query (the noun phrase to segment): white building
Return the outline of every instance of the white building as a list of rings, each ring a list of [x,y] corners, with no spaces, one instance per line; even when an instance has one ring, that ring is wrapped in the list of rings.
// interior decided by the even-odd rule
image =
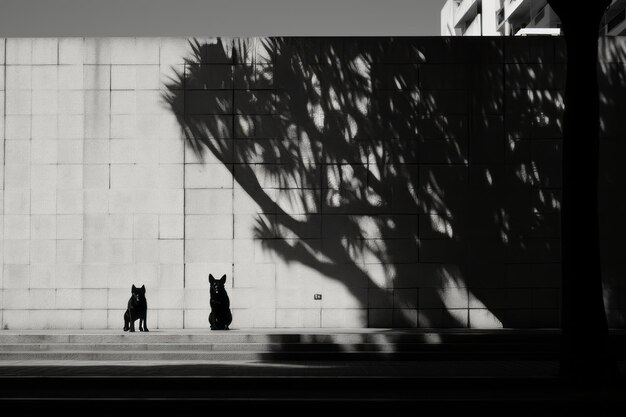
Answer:
[[[560,19],[548,4],[547,0],[448,0],[441,11],[441,36],[489,36],[512,35],[560,35]]]
[[[518,36],[529,35],[561,35],[560,19],[550,6],[547,0],[447,0],[441,12],[441,36],[489,36],[512,35]],[[600,27],[600,34],[612,36],[626,35],[626,0],[614,0],[605,15]]]

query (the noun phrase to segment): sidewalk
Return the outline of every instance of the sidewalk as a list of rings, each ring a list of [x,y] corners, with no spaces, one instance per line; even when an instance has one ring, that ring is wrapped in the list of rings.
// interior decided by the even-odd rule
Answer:
[[[609,384],[594,382],[585,387],[571,386],[559,379],[558,348],[559,332],[554,330],[450,330],[428,329],[408,330],[386,329],[245,329],[220,332],[205,330],[156,330],[146,333],[124,333],[118,330],[85,331],[0,331],[0,359],[0,366],[0,407],[20,413],[24,410],[58,411],[90,409],[90,415],[118,415],[120,407],[140,406],[141,412],[171,410],[175,415],[196,410],[235,412],[269,412],[275,415],[300,414],[345,415],[345,409],[365,415],[375,412],[394,415],[417,412],[442,416],[475,411],[481,415],[529,415],[573,415],[582,410],[590,416],[611,415],[597,412],[601,407],[616,406],[626,409],[625,361],[621,363],[622,378]],[[76,360],[71,357],[88,357],[91,353],[113,358],[149,357],[166,353],[185,360]],[[198,360],[189,358],[238,353],[244,358],[259,355],[255,360]],[[625,332],[613,332],[614,341],[622,345]],[[66,356],[65,360],[44,360],[59,354]],[[359,360],[363,357],[380,359]]]
[[[270,377],[350,377],[383,378],[404,377],[431,378],[554,378],[558,376],[558,350],[559,331],[554,329],[526,330],[501,329],[493,330],[456,329],[236,329],[225,332],[211,331],[207,329],[155,329],[148,333],[125,333],[119,330],[0,330],[0,354],[8,354],[15,350],[25,351],[23,356],[37,359],[0,359],[0,376],[87,376]],[[146,354],[152,350],[169,350],[170,355],[189,353],[193,347],[194,353],[206,351],[244,353],[251,350],[263,350],[259,356],[265,359],[223,360],[208,360],[188,359],[199,356],[188,355],[184,359],[140,360],[45,360],[46,354],[59,350],[70,354],[79,350],[105,352],[114,357],[130,350]],[[358,359],[371,351],[416,351],[411,360]],[[546,349],[546,357],[538,359],[529,355],[533,349]],[[275,353],[293,349],[293,359],[285,360]],[[505,360],[494,355],[507,349],[515,351]],[[310,360],[311,350],[323,355],[326,360]],[[477,352],[486,354],[479,361],[470,357]],[[626,332],[618,331],[612,333],[615,338],[623,338]]]

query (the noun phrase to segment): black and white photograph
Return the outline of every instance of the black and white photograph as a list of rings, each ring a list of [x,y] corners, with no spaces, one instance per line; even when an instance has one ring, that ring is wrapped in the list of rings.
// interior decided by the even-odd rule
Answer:
[[[84,415],[101,416],[197,415],[440,416],[626,416],[626,172],[619,167],[626,159],[626,0],[33,0],[0,0],[0,412],[6,416]]]

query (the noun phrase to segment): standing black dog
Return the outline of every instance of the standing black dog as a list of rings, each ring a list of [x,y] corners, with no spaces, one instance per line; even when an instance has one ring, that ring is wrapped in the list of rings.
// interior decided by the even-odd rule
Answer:
[[[124,315],[124,326],[123,330],[126,331],[134,332],[135,328],[134,324],[135,320],[139,319],[139,330],[142,331],[148,332],[147,323],[147,302],[145,296],[145,284],[141,288],[137,288],[133,284],[131,291],[131,297],[128,302],[127,309]]]
[[[226,279],[226,275],[222,275],[221,279],[217,280],[210,273],[209,277],[210,289],[210,302],[211,312],[208,319],[209,321],[211,330],[228,330],[232,320],[232,315],[230,309],[230,301],[224,286]]]

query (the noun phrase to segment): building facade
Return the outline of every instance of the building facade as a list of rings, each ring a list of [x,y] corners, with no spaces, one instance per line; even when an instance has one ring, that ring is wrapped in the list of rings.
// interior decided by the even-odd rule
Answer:
[[[465,36],[554,35],[560,34],[560,20],[548,4],[547,0],[448,0],[444,6],[441,14],[442,18],[441,35],[446,36]]]
[[[550,6],[547,0],[447,0],[441,12],[441,36],[498,36],[555,35],[561,34],[559,17]],[[609,7],[606,12],[599,29],[601,35],[610,36],[620,36],[626,34],[626,0],[614,0]]]

